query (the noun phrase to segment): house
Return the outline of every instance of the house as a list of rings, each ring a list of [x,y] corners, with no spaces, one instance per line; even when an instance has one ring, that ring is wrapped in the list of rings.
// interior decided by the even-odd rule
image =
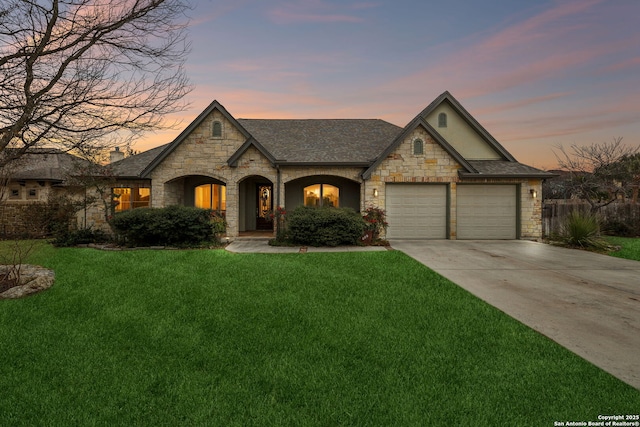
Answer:
[[[0,178],[0,236],[39,234],[34,228],[28,207],[38,202],[44,203],[48,201],[50,196],[64,193],[71,194],[77,199],[81,199],[85,197],[84,189],[72,183],[69,177],[81,169],[87,167],[89,162],[66,152],[51,148],[37,148],[31,150],[3,169]],[[79,225],[86,223],[83,213],[79,213],[78,220]]]
[[[277,120],[236,118],[215,100],[172,142],[111,164],[119,184],[113,191],[119,195],[118,211],[144,206],[161,207],[176,204],[214,209],[226,215],[228,237],[233,238],[249,231],[274,229],[270,214],[279,205],[289,210],[301,205],[350,207],[359,212],[372,204],[387,210],[389,239],[541,239],[541,183],[553,175],[520,163],[448,92],[444,92],[403,128],[378,119],[345,119]]]

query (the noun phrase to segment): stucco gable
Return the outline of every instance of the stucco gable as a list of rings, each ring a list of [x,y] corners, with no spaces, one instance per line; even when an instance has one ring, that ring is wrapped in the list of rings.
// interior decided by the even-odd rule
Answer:
[[[515,162],[516,160],[464,107],[460,103],[451,93],[445,91],[424,109],[418,116],[424,119],[453,147],[468,160],[505,160]],[[447,127],[438,127],[438,117],[441,112],[447,114]]]

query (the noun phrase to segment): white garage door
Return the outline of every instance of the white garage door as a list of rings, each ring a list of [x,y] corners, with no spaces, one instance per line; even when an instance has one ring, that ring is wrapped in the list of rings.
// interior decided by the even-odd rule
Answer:
[[[516,195],[516,185],[459,185],[457,187],[457,239],[515,239],[517,225],[516,216],[517,212]]]
[[[406,238],[413,239],[446,239],[447,199],[447,185],[391,184],[386,184],[386,203],[387,219],[389,226],[387,233],[388,238],[402,239]]]

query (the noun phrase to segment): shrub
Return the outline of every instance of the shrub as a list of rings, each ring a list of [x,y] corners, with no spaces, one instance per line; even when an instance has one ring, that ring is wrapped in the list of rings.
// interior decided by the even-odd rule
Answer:
[[[227,228],[227,224],[225,216],[219,212],[214,210],[209,210],[210,218],[210,223],[215,241],[216,244],[221,244],[222,240],[221,238],[226,232]]]
[[[90,228],[73,230],[62,233],[56,234],[52,242],[53,245],[59,247],[67,247],[81,244],[98,243],[103,243],[109,241],[109,237],[101,230],[93,230]]]
[[[604,233],[610,235],[614,236],[629,237],[634,237],[636,234],[631,226],[625,222],[617,219],[613,219],[608,221],[603,224],[603,229]]]
[[[370,230],[372,233],[372,238],[375,240],[379,238],[380,234],[388,228],[388,224],[386,220],[386,211],[378,207],[373,206],[369,206],[363,213],[363,218],[367,224],[367,230]]]
[[[606,243],[600,236],[600,227],[597,217],[591,213],[574,210],[568,214],[564,221],[561,225],[558,237],[562,242],[569,246],[578,247],[589,249],[603,249],[607,247]]]
[[[26,217],[25,223],[30,225],[30,231],[26,236],[33,237],[53,237],[56,239],[64,239],[73,231],[76,225],[76,213],[83,208],[83,201],[75,200],[67,195],[61,194],[51,194],[48,198],[46,202],[36,202],[27,206],[24,213]]]
[[[180,206],[173,206],[164,208],[139,208],[118,213],[112,219],[111,224],[117,235],[127,244],[135,246],[190,246],[212,241],[214,236],[214,228],[211,222],[211,211],[204,209]]]
[[[362,217],[351,208],[339,208],[323,207],[319,208],[300,206],[288,215],[288,236],[294,243],[315,246],[356,245],[364,230],[366,225]]]

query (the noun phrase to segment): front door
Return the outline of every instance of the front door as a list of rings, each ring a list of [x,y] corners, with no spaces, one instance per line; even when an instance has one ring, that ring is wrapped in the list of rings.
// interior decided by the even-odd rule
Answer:
[[[272,200],[273,186],[270,184],[259,184],[257,187],[257,207],[256,230],[273,230],[273,220],[271,216],[273,211],[273,198]]]

